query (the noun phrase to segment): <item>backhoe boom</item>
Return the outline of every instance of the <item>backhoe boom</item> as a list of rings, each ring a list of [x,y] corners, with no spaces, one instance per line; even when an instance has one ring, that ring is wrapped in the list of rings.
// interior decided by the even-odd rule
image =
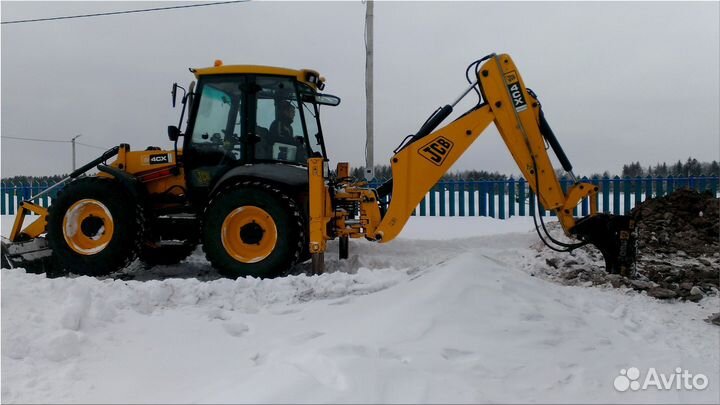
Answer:
[[[575,179],[571,165],[543,115],[540,103],[534,93],[527,89],[513,61],[508,54],[496,55],[485,57],[477,72],[477,81],[463,96],[476,85],[483,96],[483,102],[444,127],[434,130],[451,112],[459,100],[438,110],[416,134],[391,159],[393,179],[376,190],[369,189],[365,183],[354,183],[344,179],[335,182],[323,175],[323,159],[310,159],[310,209],[311,215],[310,252],[314,254],[324,253],[325,241],[336,236],[349,237],[364,237],[370,240],[384,243],[392,240],[399,234],[417,206],[431,189],[490,124],[494,123],[517,165],[542,206],[555,212],[566,234],[578,237],[581,241],[571,244],[557,241],[547,234],[558,250],[570,250],[588,243],[596,244],[605,257],[607,270],[614,273],[631,274],[634,261],[634,224],[629,218],[596,213],[598,187],[592,184],[577,182],[564,193],[545,148],[545,140],[552,146],[564,169]],[[591,216],[577,220],[572,215],[573,209],[585,198],[591,198]],[[352,213],[336,207],[346,207],[352,202],[358,204],[359,218],[358,226],[347,226]],[[379,198],[391,189],[391,200],[385,212]],[[315,271],[322,271],[318,264]]]

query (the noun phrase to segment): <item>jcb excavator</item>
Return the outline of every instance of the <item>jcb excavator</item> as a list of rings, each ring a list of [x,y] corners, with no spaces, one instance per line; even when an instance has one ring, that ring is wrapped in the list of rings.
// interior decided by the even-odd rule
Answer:
[[[415,135],[408,136],[391,159],[393,178],[375,189],[351,177],[347,163],[339,163],[334,174],[330,172],[319,116],[320,105],[338,106],[340,98],[322,93],[326,81],[315,71],[216,63],[214,67],[191,70],[197,78],[187,89],[173,85],[173,105],[179,89],[183,91],[180,125],[188,108],[189,114],[184,134],[177,125],[168,127],[169,138],[176,143],[173,151],[150,147],[143,151],[131,151],[126,143],[112,148],[53,187],[60,189],[48,210],[32,202],[52,189],[21,203],[9,240],[2,243],[4,264],[60,276],[69,270],[76,274],[105,275],[123,268],[138,257],[148,264],[178,263],[201,243],[209,261],[224,277],[272,277],[280,275],[297,263],[312,258],[313,273],[322,273],[327,241],[339,238],[341,259],[347,257],[350,237],[385,243],[394,240],[424,196],[490,124],[494,122],[540,205],[555,212],[566,234],[577,241],[571,244],[551,237],[541,216],[536,228],[541,239],[552,249],[566,252],[591,243],[604,255],[607,272],[632,275],[635,259],[635,227],[632,218],[596,212],[598,186],[578,181],[564,193],[545,148],[547,141],[568,174],[575,180],[571,165],[546,120],[537,96],[525,85],[509,54],[491,54],[472,63],[465,72],[471,85],[452,103],[436,110]],[[455,105],[474,90],[479,98],[478,104],[446,126],[436,129],[452,112]],[[577,219],[572,216],[573,208],[586,198],[591,199],[591,215]],[[22,228],[27,212],[40,214],[30,225]],[[85,175],[92,168],[100,170],[96,175]],[[177,147],[180,136],[184,138],[182,150]]]

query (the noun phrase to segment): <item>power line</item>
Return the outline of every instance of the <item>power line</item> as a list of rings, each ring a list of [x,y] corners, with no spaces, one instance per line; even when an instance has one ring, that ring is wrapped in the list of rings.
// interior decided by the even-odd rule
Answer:
[[[80,18],[115,15],[148,12],[176,9],[199,7],[219,5],[248,2],[252,0],[237,0],[235,1],[228,1],[208,3],[197,4],[177,6],[163,7],[122,11],[100,13],[77,15],[56,17],[32,19],[7,21],[0,22],[0,24],[13,24],[35,22],[51,21],[58,20]]]
[[[43,142],[62,143],[70,143],[73,141],[63,140],[54,140],[50,139],[30,138],[18,137],[8,136],[0,136],[0,138],[7,139],[11,139],[27,141]],[[83,146],[102,150],[106,150],[109,148],[105,148],[97,146],[79,142],[76,141],[75,143]]]
[[[93,148],[101,150],[106,150],[110,148],[105,148],[96,146],[83,143],[79,142],[76,141],[75,143],[79,145],[81,145],[87,147]]]
[[[72,141],[62,140],[41,139],[37,138],[25,138],[21,137],[5,136],[0,136],[0,138],[14,139],[19,140],[33,141],[42,142],[66,143],[70,143]]]

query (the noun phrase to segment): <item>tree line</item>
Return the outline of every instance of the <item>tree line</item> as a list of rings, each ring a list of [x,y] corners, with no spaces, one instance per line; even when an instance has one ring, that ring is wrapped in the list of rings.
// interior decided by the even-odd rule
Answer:
[[[644,177],[648,176],[659,177],[665,177],[716,176],[720,175],[720,166],[716,160],[709,162],[701,162],[694,158],[689,157],[684,163],[680,160],[673,164],[661,163],[645,166],[638,161],[624,164],[619,175],[623,177]],[[440,179],[444,181],[497,180],[506,180],[511,177],[496,171],[476,170],[464,170],[447,173]],[[51,184],[66,178],[68,174],[47,176],[17,176],[2,178],[2,182],[11,182],[16,184],[43,183]],[[376,165],[375,170],[375,178],[379,180],[388,179],[392,177],[390,165]],[[364,177],[364,166],[351,169],[351,176],[359,179]],[[616,175],[606,170],[603,174],[595,173],[586,177],[612,177]],[[563,178],[565,173],[561,170],[557,170],[558,178]]]
[[[684,163],[679,160],[674,164],[669,165],[666,163],[658,163],[653,166],[649,164],[646,169],[639,161],[624,165],[622,169],[622,176],[635,177],[644,177],[648,176],[659,177],[665,177],[669,176],[678,177],[703,176],[718,176],[720,173],[720,166],[717,161],[707,162],[700,162],[696,159],[689,157]]]
[[[624,164],[619,174],[608,171],[601,173],[594,173],[587,176],[589,178],[613,177],[617,174],[621,177],[661,177],[720,176],[720,165],[715,159],[711,162],[701,162],[694,158],[689,157],[685,163],[679,160],[675,164],[659,163],[645,167],[639,161]],[[506,180],[512,177],[495,171],[491,172],[483,170],[466,170],[446,173],[440,181],[499,180]],[[375,169],[375,179],[388,179],[392,177],[390,165],[377,165]],[[358,167],[351,170],[352,177],[359,178],[364,178],[364,167]],[[565,171],[558,169],[555,174],[560,178],[566,178]]]

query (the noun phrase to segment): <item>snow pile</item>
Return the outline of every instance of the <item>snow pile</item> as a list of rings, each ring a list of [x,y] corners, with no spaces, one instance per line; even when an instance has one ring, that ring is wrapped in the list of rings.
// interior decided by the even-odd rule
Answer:
[[[706,297],[700,303],[676,302],[671,305],[631,291],[563,286],[528,274],[520,262],[531,262],[535,251],[528,247],[537,241],[529,223],[516,226],[524,231],[506,233],[505,222],[484,218],[413,218],[407,234],[387,245],[352,241],[350,261],[340,262],[328,253],[330,273],[319,276],[296,275],[272,280],[213,278],[202,259],[195,256],[175,269],[190,278],[187,266],[207,276],[207,282],[192,278],[149,279],[145,281],[81,277],[51,279],[17,270],[2,271],[2,403],[353,403],[619,402],[716,403],[719,394],[720,328],[702,321],[720,305],[718,297]],[[702,391],[656,390],[618,392],[612,385],[621,370],[629,367],[671,373],[677,367],[708,376],[709,386]],[[426,240],[429,228],[438,239]],[[456,229],[464,238],[451,239]],[[163,278],[174,270],[167,265]]]

